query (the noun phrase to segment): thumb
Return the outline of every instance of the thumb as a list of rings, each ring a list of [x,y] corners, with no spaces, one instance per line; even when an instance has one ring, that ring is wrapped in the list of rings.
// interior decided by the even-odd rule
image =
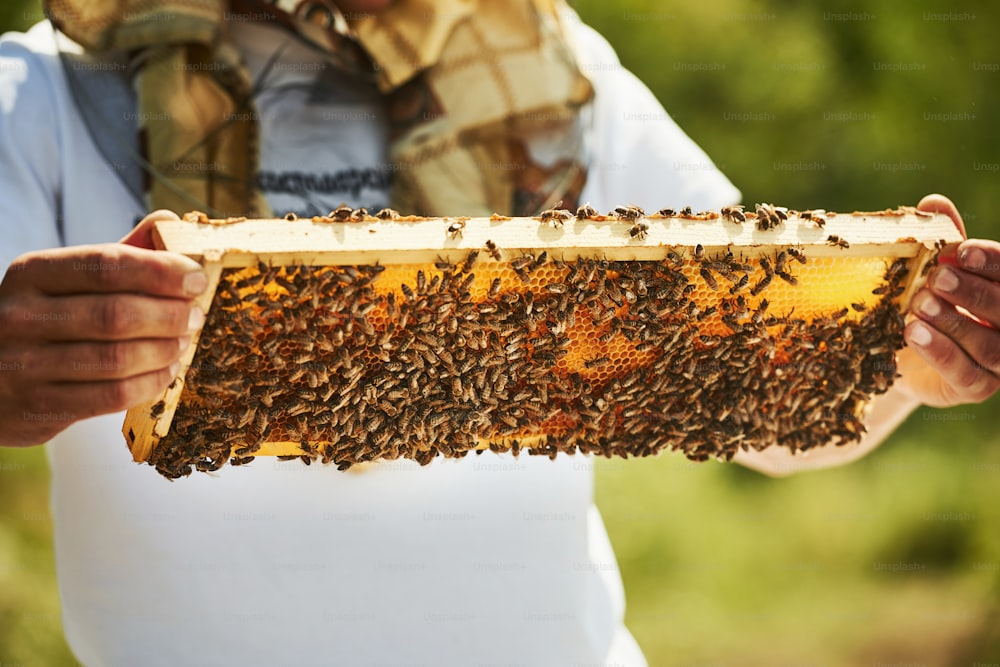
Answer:
[[[948,198],[939,194],[931,194],[922,198],[917,206],[918,210],[948,215],[953,221],[958,229],[964,237],[968,238],[965,226],[960,213],[954,203]]]
[[[179,216],[174,212],[164,209],[160,209],[152,212],[142,219],[136,227],[120,241],[122,243],[151,250],[156,249],[152,237],[153,224],[159,220],[180,220]]]

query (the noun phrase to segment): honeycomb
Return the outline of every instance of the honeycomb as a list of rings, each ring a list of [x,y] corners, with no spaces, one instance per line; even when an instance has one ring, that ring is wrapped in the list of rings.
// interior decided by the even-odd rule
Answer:
[[[160,438],[147,462],[169,478],[248,463],[261,454],[331,464],[342,470],[363,462],[409,457],[425,465],[437,456],[460,457],[487,449],[556,457],[561,452],[628,457],[677,450],[694,460],[729,459],[739,450],[779,446],[795,451],[859,440],[864,432],[863,411],[871,396],[887,391],[896,376],[895,352],[903,345],[900,299],[916,259],[839,253],[814,256],[800,246],[734,247],[708,252],[700,246],[664,248],[664,260],[616,260],[580,256],[566,262],[558,253],[473,249],[458,261],[354,265],[257,265],[224,269],[166,435]],[[164,410],[162,400],[149,411],[153,420]]]
[[[861,439],[865,406],[872,396],[887,391],[896,376],[895,352],[902,346],[901,298],[918,259],[861,253],[823,253],[799,246],[666,247],[659,260],[619,260],[542,250],[502,250],[491,241],[456,260],[386,264],[257,264],[224,269],[165,432],[146,461],[170,479],[250,462],[262,454],[336,465],[341,470],[366,462],[407,457],[426,464],[438,456],[459,457],[486,449],[555,456],[562,452],[629,457],[676,449],[694,460],[732,457],[738,450],[780,446],[796,451]],[[645,236],[645,214],[621,206],[608,216],[586,213],[594,222],[627,222],[630,236]],[[744,214],[758,229],[783,223],[773,209]],[[164,420],[163,399],[147,410],[149,420]],[[720,214],[684,212],[680,216],[712,222]],[[318,222],[349,222],[338,210]],[[831,234],[824,245],[850,247]],[[464,222],[447,227],[452,237],[461,232]],[[552,211],[538,220],[551,225]]]

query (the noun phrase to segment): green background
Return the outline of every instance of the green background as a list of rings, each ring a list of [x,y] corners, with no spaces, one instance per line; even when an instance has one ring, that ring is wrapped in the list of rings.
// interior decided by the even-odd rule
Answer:
[[[848,467],[773,480],[725,463],[692,464],[673,454],[641,461],[598,461],[598,499],[616,549],[628,599],[628,622],[653,665],[715,666],[966,665],[1000,662],[1000,399],[944,410],[919,409],[876,453]],[[874,209],[917,202],[924,193],[942,192],[958,203],[972,236],[999,238],[1000,175],[1000,8],[997,3],[891,2],[809,4],[789,1],[703,0],[692,3],[576,1],[579,13],[613,43],[624,64],[648,84],[670,113],[743,191],[745,203],[768,201],[795,208]],[[0,449],[0,665],[74,665],[62,638],[54,577],[44,452]],[[42,17],[36,3],[6,0],[0,8],[0,30],[25,28]]]

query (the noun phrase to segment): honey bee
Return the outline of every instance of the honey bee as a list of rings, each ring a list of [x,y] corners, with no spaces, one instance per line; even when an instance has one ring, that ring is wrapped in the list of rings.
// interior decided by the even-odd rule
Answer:
[[[747,220],[743,211],[744,206],[738,205],[736,206],[730,206],[722,207],[720,210],[722,217],[734,223],[742,223]]]
[[[471,271],[475,265],[480,251],[474,249],[467,255],[462,267],[462,272],[467,273]]]
[[[646,238],[649,226],[645,221],[637,221],[629,230],[630,236],[642,240]]]
[[[749,280],[749,275],[745,274],[735,283],[734,283],[730,290],[730,294],[735,294],[744,287],[746,286]]]
[[[546,285],[546,290],[551,293],[558,294],[562,294],[566,292],[567,288],[565,283],[557,283],[559,282]]]
[[[797,279],[792,275],[782,270],[780,271],[776,269],[775,272],[776,275],[786,282],[792,285],[797,285]]]
[[[289,212],[285,214],[284,219],[287,221],[296,221],[298,218],[297,214],[293,212]]]
[[[495,278],[492,282],[489,291],[489,298],[493,299],[496,298],[499,293],[502,284],[500,278]]]
[[[354,222],[360,222],[365,220],[368,215],[367,209],[363,208],[358,208],[353,211],[350,216],[350,220]]]
[[[605,356],[601,357],[597,357],[586,361],[584,365],[588,369],[592,369],[600,367],[606,365],[610,362],[610,358]]]
[[[531,264],[529,268],[530,271],[533,271],[539,268],[545,264],[548,258],[547,251],[543,250]]]
[[[700,243],[696,245],[694,251],[694,258],[699,261],[704,260],[705,256],[704,248]]]
[[[691,217],[693,214],[693,210],[691,206],[686,206],[680,210],[679,216],[684,217]]]
[[[527,253],[511,260],[510,264],[512,269],[516,271],[524,270],[535,261],[534,254]]]
[[[774,272],[780,275],[784,271],[785,267],[785,263],[787,256],[786,252],[781,251],[776,254],[775,261]]]
[[[756,296],[766,288],[768,287],[771,282],[773,274],[769,272],[751,288],[750,293],[751,295]]]
[[[458,239],[462,238],[464,229],[466,225],[466,220],[457,220],[450,223],[446,230],[449,237],[453,239]]]
[[[614,210],[611,215],[625,221],[634,221],[645,216],[643,209],[634,205],[629,205],[627,206],[617,206]]]
[[[825,211],[821,210],[817,210],[807,211],[800,213],[800,217],[805,220],[811,221],[815,226],[821,228],[825,227],[826,220],[823,216],[825,215]]]
[[[502,254],[498,247],[493,241],[488,239],[485,244],[485,247],[490,257],[497,261],[502,261]]]
[[[575,217],[579,220],[585,219],[589,219],[597,217],[598,213],[596,209],[588,203],[581,206],[577,209]]]
[[[883,279],[888,282],[892,282],[899,278],[905,277],[908,273],[906,260],[898,259],[887,269]]]
[[[790,256],[801,264],[807,264],[807,259],[805,255],[802,251],[798,249],[793,247],[789,247],[787,251]]]
[[[829,235],[826,240],[827,244],[845,249],[850,247],[849,243],[845,240],[836,235]]]
[[[329,213],[328,217],[334,220],[334,221],[343,222],[347,221],[351,216],[353,212],[352,208],[346,205],[346,203],[341,203],[340,205]]]
[[[375,217],[381,220],[395,220],[399,218],[400,214],[396,210],[389,208],[383,208],[375,214]]]
[[[757,220],[756,226],[758,230],[765,231],[770,229],[775,226],[779,221],[777,214],[774,210],[773,206],[769,204],[761,204],[757,203],[755,209]]]
[[[706,283],[713,291],[718,290],[718,285],[714,277],[709,269],[703,267],[700,270],[700,274]]]
[[[851,306],[855,311],[860,312],[862,312],[867,309],[864,303],[853,302],[852,301]]]
[[[542,222],[547,222],[554,227],[562,227],[564,223],[573,218],[575,216],[570,211],[563,209],[549,209],[541,213],[540,218]]]

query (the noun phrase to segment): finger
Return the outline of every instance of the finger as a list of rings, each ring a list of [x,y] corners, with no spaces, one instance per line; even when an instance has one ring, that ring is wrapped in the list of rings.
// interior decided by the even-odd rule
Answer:
[[[175,297],[191,297],[202,293],[207,287],[207,278],[201,266],[195,261],[180,254],[149,250],[122,244],[104,244],[98,245],[69,247],[29,253],[18,258],[12,263],[4,280],[4,286],[37,291],[51,295],[61,295],[95,293],[132,292]]]
[[[927,281],[933,293],[954,306],[962,307],[975,317],[996,327],[1000,327],[1000,284],[957,267],[941,265],[933,269]]]
[[[917,317],[904,328],[905,339],[917,353],[942,379],[944,383],[943,405],[951,405],[972,402],[981,402],[993,394],[1000,385],[1000,379],[975,363],[957,343],[930,323]]]
[[[152,233],[156,221],[161,220],[180,220],[179,216],[171,210],[161,209],[152,212],[140,221],[132,231],[121,240],[121,243],[137,247],[149,249],[157,249],[153,240]]]
[[[4,325],[9,336],[23,340],[81,342],[133,340],[148,338],[175,338],[200,328],[205,319],[202,311],[186,299],[171,299],[134,294],[98,294],[50,298],[40,297],[29,299],[17,310],[9,308],[5,311]]]
[[[914,298],[914,309],[919,317],[952,340],[967,354],[980,369],[1000,377],[1000,331],[977,323],[950,304],[924,288]]]
[[[176,376],[178,365],[122,379],[92,382],[64,383],[53,383],[41,385],[34,390],[31,398],[34,405],[52,406],[47,412],[58,413],[62,411],[64,406],[71,409],[74,419],[82,419],[122,411],[156,399]]]
[[[176,339],[153,339],[99,343],[57,343],[4,354],[5,362],[11,368],[17,368],[33,378],[48,382],[87,381],[117,379],[123,379],[167,368],[179,360],[181,354],[190,344],[191,336],[183,336]]]
[[[969,272],[1000,283],[1000,243],[991,240],[977,239],[970,239],[958,244],[949,244],[942,249],[939,255],[939,263],[957,266]]]
[[[948,198],[939,194],[931,194],[922,198],[917,206],[919,210],[936,213],[941,213],[949,216],[954,222],[956,226],[963,236],[967,237],[966,229],[960,213],[954,203]]]

